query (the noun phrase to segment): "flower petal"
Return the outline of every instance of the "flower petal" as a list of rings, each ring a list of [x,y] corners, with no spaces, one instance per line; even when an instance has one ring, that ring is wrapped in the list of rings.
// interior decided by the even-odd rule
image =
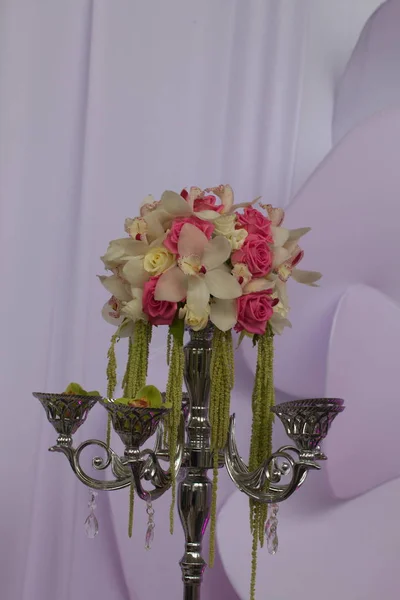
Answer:
[[[225,300],[219,299],[215,299],[211,304],[210,320],[216,327],[222,331],[227,331],[232,328],[236,324],[237,320],[237,301],[234,299]]]
[[[228,239],[223,236],[219,235],[214,238],[210,240],[204,250],[203,259],[203,263],[206,269],[214,269],[225,263],[230,256],[231,252],[231,245]]]
[[[115,326],[119,326],[122,322],[123,321],[123,317],[117,317],[111,316],[115,313],[109,303],[108,301],[103,307],[102,312],[102,316],[103,318],[106,322]]]
[[[273,205],[268,204],[270,205],[263,205],[263,208],[266,208],[268,215],[269,219],[270,219],[273,226],[280,226],[284,219],[285,213],[283,209],[281,208],[275,208],[271,206]]]
[[[239,209],[253,206],[255,203],[261,199],[261,196],[256,198],[253,201],[249,202],[244,202],[236,204],[231,207],[230,213],[232,214],[232,212],[236,211]]]
[[[192,211],[193,211],[194,201],[198,198],[199,198],[202,192],[202,191],[199,187],[195,186],[191,186],[188,197],[188,202],[190,206]]]
[[[262,291],[267,290],[272,290],[274,283],[263,278],[253,278],[243,289],[243,293],[245,294]]]
[[[273,260],[272,267],[275,268],[282,264],[289,258],[290,254],[290,252],[284,248],[280,247],[274,249],[273,256]]]
[[[128,291],[126,286],[117,275],[112,275],[110,276],[99,276],[99,279],[103,285],[111,295],[122,301],[128,301],[132,299]]]
[[[311,231],[311,227],[303,227],[305,228],[300,228],[292,230],[289,230],[289,238],[287,238],[291,241],[296,241],[298,240],[310,231]]]
[[[279,279],[277,279],[275,283],[275,291],[277,295],[277,296],[284,308],[288,310],[289,308],[287,291],[287,287],[286,282],[284,282]]]
[[[154,297],[156,301],[163,301],[178,302],[185,298],[187,293],[187,284],[188,286],[187,278],[180,268],[175,266],[170,269],[161,275],[156,285]]]
[[[122,269],[122,273],[124,277],[132,287],[142,287],[149,278],[149,273],[146,272],[143,265],[144,263],[143,258],[139,257],[131,258],[127,261]]]
[[[204,210],[202,211],[194,212],[194,215],[199,218],[203,220],[213,221],[217,219],[221,216],[217,211],[209,210]]]
[[[316,282],[321,279],[322,275],[321,273],[314,271],[301,270],[294,268],[292,271],[292,275],[293,279],[299,283],[317,287]]]
[[[207,286],[203,277],[190,276],[188,282],[187,301],[187,305],[190,310],[197,314],[201,314],[206,308],[209,302],[210,296]]]
[[[204,277],[206,283],[210,294],[217,298],[224,299],[231,299],[240,297],[242,294],[242,289],[236,278],[229,273],[228,273],[223,269],[214,269],[207,272]]]
[[[131,301],[125,304],[121,311],[122,314],[134,322],[138,320],[143,319],[144,316],[142,308],[142,304],[143,290],[135,288],[134,293],[135,291],[134,297]]]
[[[180,232],[178,242],[178,252],[180,256],[187,256],[194,255],[202,258],[205,249],[208,244],[207,236],[199,229],[190,223],[185,223]]]
[[[281,335],[285,327],[287,327],[291,328],[292,326],[291,322],[277,313],[274,312],[269,322],[270,322],[272,329],[275,334]]]
[[[271,231],[273,236],[274,244],[275,247],[280,247],[284,245],[287,241],[289,238],[289,230],[285,228],[279,227],[271,226]]]
[[[181,196],[175,192],[171,191],[166,191],[162,194],[161,201],[161,205],[170,215],[175,216],[188,216],[192,214],[192,210],[188,202]]]
[[[165,211],[159,211],[155,210],[150,212],[143,217],[147,225],[148,230],[147,231],[147,235],[151,241],[160,237],[164,234],[164,229],[161,218],[163,214],[166,215]]]
[[[101,259],[104,263],[106,267],[111,267],[116,266],[127,260],[133,256],[138,256],[146,252],[147,245],[145,242],[134,240],[130,238],[121,238],[110,242],[106,254]]]
[[[154,195],[148,194],[143,200],[141,204],[140,208],[146,207],[146,205],[150,205],[154,204],[155,200],[153,196]]]
[[[130,337],[132,336],[134,332],[133,323],[130,319],[125,318],[119,327],[118,331],[117,332],[119,337],[122,338]]]
[[[219,197],[221,201],[223,208],[222,213],[226,214],[230,212],[233,206],[234,202],[234,195],[232,187],[229,185],[221,185],[216,188],[212,188],[213,193]]]

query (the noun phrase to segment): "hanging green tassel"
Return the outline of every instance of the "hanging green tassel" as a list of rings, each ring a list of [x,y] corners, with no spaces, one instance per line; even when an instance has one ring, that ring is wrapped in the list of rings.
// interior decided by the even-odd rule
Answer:
[[[210,525],[209,567],[213,567],[215,558],[215,542],[218,486],[219,470],[219,452],[225,448],[229,428],[230,406],[231,391],[234,385],[234,361],[232,337],[231,331],[225,332],[215,329],[213,339],[212,348],[211,371],[210,415],[211,433],[211,448],[213,452],[213,481]]]
[[[136,394],[146,383],[148,367],[149,347],[151,340],[152,329],[151,324],[143,321],[137,321],[134,325],[133,335],[129,341],[128,359],[125,373],[123,381],[124,393],[124,397],[129,398],[134,398]]]
[[[122,384],[125,398],[134,398],[137,393],[146,383],[148,368],[149,346],[151,341],[152,327],[150,323],[142,321],[137,321],[133,327],[133,335],[129,339],[128,359]],[[130,487],[129,502],[128,536],[132,537],[133,530],[134,510],[134,484],[132,483]]]
[[[132,482],[130,486],[129,503],[129,507],[128,528],[128,534],[129,538],[131,538],[133,533],[134,511],[134,492],[135,488],[133,483]]]
[[[167,419],[169,452],[171,480],[172,497],[170,511],[170,532],[172,535],[174,528],[174,515],[176,496],[176,483],[175,460],[177,448],[179,424],[180,424],[182,405],[182,394],[184,370],[183,329],[182,330],[182,335],[172,335],[172,347],[169,352],[169,371],[166,392],[166,402],[171,404],[172,407]]]
[[[258,468],[272,453],[272,438],[273,416],[271,409],[275,402],[275,394],[273,378],[273,360],[274,356],[273,345],[273,334],[271,329],[268,325],[266,333],[258,338],[257,343],[258,347],[257,364],[252,399],[253,418],[249,462],[249,470],[252,471]],[[267,517],[268,505],[250,499],[250,527],[253,538],[250,592],[250,600],[255,600],[258,546],[264,546],[265,530],[265,524]]]
[[[117,363],[116,359],[115,346],[119,338],[118,331],[112,336],[109,349],[107,355],[108,360],[106,372],[107,378],[107,398],[113,398],[117,383]],[[107,446],[110,446],[111,440],[111,427],[112,423],[111,416],[109,413],[107,423],[106,442]]]

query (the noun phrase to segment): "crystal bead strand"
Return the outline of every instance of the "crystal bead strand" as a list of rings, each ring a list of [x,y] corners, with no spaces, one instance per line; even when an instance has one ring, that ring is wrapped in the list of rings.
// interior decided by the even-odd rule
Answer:
[[[279,504],[270,504],[269,507],[269,517],[266,523],[265,531],[267,538],[267,544],[268,552],[272,555],[276,554],[278,550],[278,537],[277,533],[278,519]]]
[[[145,549],[150,551],[152,543],[154,539],[154,531],[155,527],[154,516],[155,512],[153,508],[152,504],[149,500],[146,505],[146,511],[148,516],[147,529],[145,539]]]
[[[89,491],[89,496],[88,507],[90,512],[84,524],[85,531],[87,536],[91,539],[95,538],[99,530],[98,521],[95,515],[95,510],[97,506],[96,501],[97,495],[98,497],[98,492],[90,488]]]

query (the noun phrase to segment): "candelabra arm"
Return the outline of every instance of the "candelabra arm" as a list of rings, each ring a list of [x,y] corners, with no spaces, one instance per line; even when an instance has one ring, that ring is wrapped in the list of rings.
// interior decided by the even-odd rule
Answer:
[[[313,456],[309,455],[305,456],[296,448],[291,446],[284,446],[274,453],[257,469],[251,472],[238,453],[235,435],[235,414],[231,418],[227,445],[225,451],[225,462],[228,473],[232,480],[239,489],[251,498],[262,503],[277,503],[287,499],[304,483],[310,469],[320,469]],[[278,485],[283,477],[290,477],[288,484]],[[292,453],[297,455],[297,461],[293,458]]]
[[[137,494],[142,500],[149,501],[153,501],[157,499],[167,491],[171,486],[172,481],[171,476],[171,469],[164,470],[160,464],[160,460],[167,460],[167,455],[163,447],[163,429],[159,426],[157,433],[156,443],[154,449],[147,449],[140,451],[133,449],[126,449],[125,454],[124,465],[129,466],[132,474]],[[184,419],[182,415],[178,435],[177,451],[175,459],[175,473],[179,472],[181,466],[184,453]],[[154,487],[152,490],[145,490],[142,484],[143,479],[151,482]]]
[[[63,453],[67,458],[73,471],[80,481],[90,488],[100,490],[112,491],[128,487],[131,483],[132,479],[130,471],[123,463],[117,454],[104,442],[100,440],[91,439],[84,442],[74,449],[72,445],[72,438],[60,435],[56,445],[51,447],[48,451]],[[92,461],[93,468],[99,471],[104,470],[110,467],[115,477],[115,480],[102,480],[96,479],[88,475],[80,463],[80,459],[82,451],[89,446],[96,446],[101,448],[105,451],[106,455],[105,459],[99,456],[94,457]]]

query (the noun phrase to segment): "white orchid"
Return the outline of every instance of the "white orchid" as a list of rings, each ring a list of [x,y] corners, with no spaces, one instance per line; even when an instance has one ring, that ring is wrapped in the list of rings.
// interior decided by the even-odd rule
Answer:
[[[120,238],[110,242],[105,255],[100,258],[102,260],[106,268],[111,270],[119,267],[123,265],[133,256],[137,256],[137,249],[141,247],[144,242],[137,241],[130,238]]]
[[[215,221],[224,215],[229,215],[239,208],[249,206],[260,200],[257,198],[252,202],[245,202],[240,204],[234,205],[234,194],[230,185],[221,185],[216,187],[207,189],[203,191],[197,187],[192,187],[188,193],[186,198],[172,191],[165,191],[162,196],[159,205],[154,212],[155,214],[160,210],[169,214],[171,218],[195,216],[204,220]],[[195,211],[195,201],[201,201],[207,194],[211,194],[220,198],[221,204],[219,211],[208,209]]]
[[[219,329],[226,330],[227,315],[234,326],[236,319],[236,307],[232,301],[242,295],[242,289],[236,278],[231,275],[228,267],[224,264],[231,254],[231,248],[229,242],[223,236],[218,236],[209,241],[205,235],[196,227],[187,222],[182,228],[178,242],[178,251],[179,255],[178,264],[165,272],[161,275],[155,290],[155,300],[178,302],[186,298],[187,305],[193,315],[203,315],[210,301],[210,296],[214,297],[210,310],[210,319]],[[224,318],[224,311],[228,313]]]
[[[156,209],[153,214],[157,213],[159,209],[169,214],[171,219],[178,217],[186,217],[195,216],[204,220],[214,221],[220,216],[219,212],[212,210],[208,210],[194,211],[194,200],[196,199],[194,194],[189,195],[188,199],[186,200],[178,193],[171,191],[165,191],[162,195],[160,202],[159,208]]]
[[[142,307],[143,289],[139,288],[131,288],[132,299],[128,302],[122,303],[121,314],[126,318],[132,322],[135,322],[139,320],[147,320],[147,316],[143,312]]]
[[[104,306],[102,310],[102,315],[105,321],[117,327],[119,337],[130,337],[133,333],[133,323],[139,320],[147,320],[147,316],[143,313],[142,306],[142,302],[143,290],[139,288],[131,288],[128,300],[122,301],[118,300],[114,295]]]
[[[140,240],[135,240],[128,238],[119,239],[110,243],[106,254],[102,259],[106,267],[114,272],[113,276],[99,278],[108,291],[121,300],[126,300],[126,293],[124,293],[126,286],[136,288],[143,288],[144,284],[152,276],[159,275],[169,268],[175,263],[175,257],[163,246],[164,234],[149,244],[146,239]]]

